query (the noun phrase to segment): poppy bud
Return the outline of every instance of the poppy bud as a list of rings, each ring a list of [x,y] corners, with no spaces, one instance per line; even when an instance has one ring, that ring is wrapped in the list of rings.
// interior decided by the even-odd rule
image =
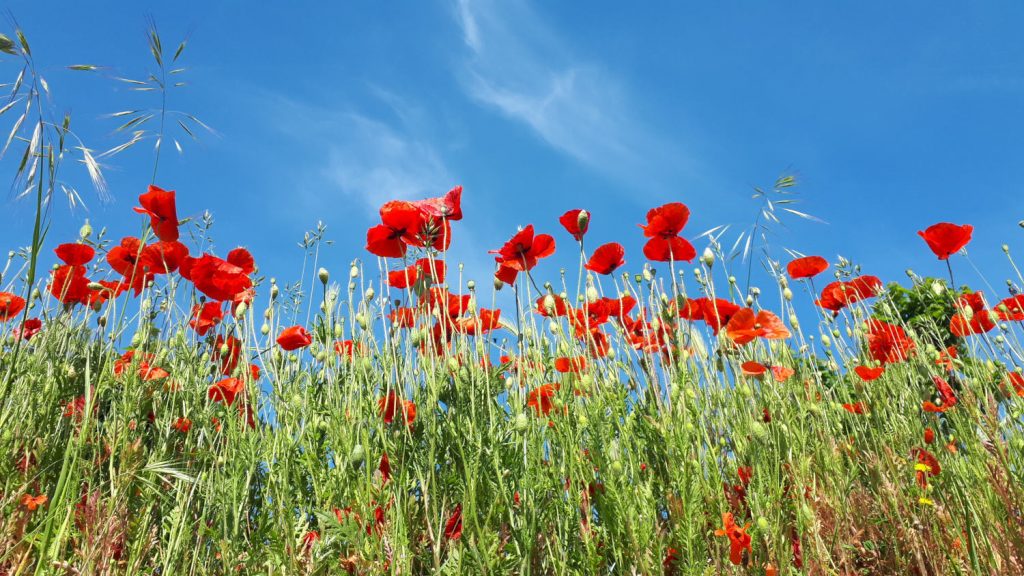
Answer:
[[[504,284],[504,282],[497,278],[494,278],[493,282],[494,288],[495,290],[499,291],[503,288]]]
[[[556,302],[554,296],[549,294],[544,296],[542,303],[544,309],[546,313],[550,314],[554,314],[555,310]]]
[[[747,306],[749,306],[753,305],[754,301],[754,299],[753,295],[748,295],[746,298],[746,302]]]
[[[467,283],[467,288],[470,290],[475,290],[476,285],[475,282],[476,281],[470,280]]]
[[[353,264],[350,269],[350,278],[353,279],[358,278],[359,274],[359,269],[357,265]]]
[[[321,267],[318,271],[318,276],[321,282],[326,285],[329,279],[329,271],[325,268]]]
[[[640,274],[635,274],[634,277],[634,281],[638,284],[640,284],[643,280],[643,276]]]
[[[793,293],[791,289],[787,287],[783,291],[783,295],[784,297],[787,301],[791,301],[793,297]]]
[[[368,325],[366,317],[361,312],[355,316],[355,320],[361,329],[366,330]]]
[[[577,217],[577,224],[580,231],[586,231],[588,228],[590,215],[587,210],[580,210]]]
[[[1001,247],[1004,252],[1005,253],[1009,254],[1009,247],[1007,244],[1003,244]]]
[[[333,329],[334,337],[337,338],[341,338],[342,334],[342,325],[339,323],[335,323]]]
[[[701,260],[704,264],[710,268],[714,265],[715,261],[715,256],[710,247],[706,247],[702,253]]]
[[[1022,228],[1024,228],[1024,220],[1022,220],[1018,222],[1018,225]]]
[[[87,218],[85,222],[82,226],[79,231],[80,238],[84,240],[90,237],[93,231],[93,230]]]
[[[247,310],[247,305],[244,301],[238,304],[235,310],[235,317],[239,319],[243,318]]]
[[[271,299],[276,299],[279,293],[279,289],[276,285],[272,285],[270,293]]]
[[[515,419],[514,425],[516,430],[521,432],[526,430],[528,426],[529,422],[527,416],[523,413],[518,413]]]
[[[414,347],[418,347],[422,342],[423,339],[422,332],[417,330],[411,332],[410,337],[410,342]]]
[[[645,268],[642,273],[643,279],[648,282],[652,281],[654,276],[654,272],[653,270],[649,268]]]
[[[767,519],[763,517],[759,517],[757,520],[757,526],[758,530],[765,533],[769,533],[770,529],[770,525]]]
[[[597,289],[591,286],[586,289],[587,297],[588,301],[592,303],[599,301],[600,296]]]
[[[549,323],[549,331],[555,334],[561,333],[560,332],[560,327],[556,322],[552,321],[550,322]]]
[[[933,293],[937,296],[941,295],[945,292],[946,288],[944,282],[936,280],[931,285],[931,289]]]
[[[265,323],[261,326],[260,331],[262,335],[268,335],[270,331],[270,326]]]
[[[364,450],[361,444],[356,444],[353,448],[350,456],[350,460],[352,464],[358,464],[362,462],[364,457]]]
[[[373,300],[375,295],[375,291],[374,291],[373,287],[369,287],[365,292],[365,298],[367,302],[369,302]]]

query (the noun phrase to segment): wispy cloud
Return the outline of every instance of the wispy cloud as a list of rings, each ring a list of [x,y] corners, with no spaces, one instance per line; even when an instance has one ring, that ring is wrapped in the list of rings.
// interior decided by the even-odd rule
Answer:
[[[457,0],[456,15],[468,53],[460,74],[466,92],[475,100],[527,125],[546,143],[590,167],[618,179],[634,181],[642,176],[645,185],[656,184],[668,185],[682,173],[692,171],[692,164],[677,146],[645,123],[637,112],[639,104],[630,95],[621,77],[597,63],[571,57],[571,50],[543,21],[524,0]]]

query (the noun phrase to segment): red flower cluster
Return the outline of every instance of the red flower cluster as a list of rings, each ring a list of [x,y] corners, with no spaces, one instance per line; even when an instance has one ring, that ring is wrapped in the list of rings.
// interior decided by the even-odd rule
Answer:
[[[379,211],[382,223],[370,228],[367,233],[367,250],[374,255],[389,258],[404,257],[409,247],[432,248],[439,251],[446,251],[451,241],[450,221],[456,221],[462,219],[461,202],[462,187],[458,185],[441,198],[432,198],[416,202],[400,201],[390,201],[384,204]]]

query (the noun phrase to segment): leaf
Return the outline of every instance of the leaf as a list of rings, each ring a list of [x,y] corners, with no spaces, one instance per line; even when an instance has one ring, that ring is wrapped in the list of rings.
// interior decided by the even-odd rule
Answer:
[[[185,48],[187,43],[187,39],[181,42],[178,47],[172,59],[172,63],[176,61],[180,57],[183,52]],[[175,73],[173,70],[171,73]]]
[[[71,65],[66,68],[76,71],[93,71],[98,70],[98,66],[94,65],[86,64],[78,64],[74,65]]]
[[[812,221],[824,224],[827,224],[827,222],[819,218],[809,214],[792,209],[788,208],[783,208],[783,210],[801,218]]]

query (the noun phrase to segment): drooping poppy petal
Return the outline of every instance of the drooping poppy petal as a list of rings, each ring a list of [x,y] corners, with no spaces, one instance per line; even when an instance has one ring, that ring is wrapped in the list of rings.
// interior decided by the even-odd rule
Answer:
[[[208,391],[208,396],[211,401],[222,403],[228,406],[232,405],[238,395],[244,391],[244,382],[238,378],[225,378],[211,385]]]
[[[447,539],[452,540],[457,540],[461,537],[463,528],[462,511],[461,504],[458,504],[447,520],[445,524],[444,534]]]
[[[598,247],[594,252],[585,267],[585,268],[598,274],[609,275],[621,266],[625,264],[624,255],[624,249],[621,244],[613,242]]]
[[[411,427],[416,417],[416,406],[412,401],[400,399],[395,391],[389,391],[386,396],[378,400],[378,404],[381,414],[382,420],[387,424],[391,424],[398,419],[403,423]]]
[[[548,415],[554,406],[552,400],[560,386],[557,384],[545,384],[534,389],[528,394],[527,407],[532,408],[537,415]]]
[[[196,332],[200,336],[205,336],[209,330],[213,328],[220,323],[224,316],[222,301],[210,301],[194,307],[192,311],[192,317],[189,324]]]
[[[645,237],[651,238],[658,237],[666,238],[678,235],[683,229],[688,221],[690,211],[685,204],[674,202],[652,209],[647,214],[647,224],[640,227],[643,228]]]
[[[425,199],[413,203],[424,215],[435,218],[455,221],[462,220],[461,197],[464,188],[460,185],[454,187],[442,197]]]
[[[868,382],[878,379],[885,371],[884,366],[870,367],[862,365],[859,365],[854,368],[855,373],[864,381]]]
[[[946,260],[953,254],[961,250],[970,242],[974,227],[970,225],[960,225],[944,222],[930,226],[924,231],[919,231],[918,234],[925,240],[929,247],[939,260]]]
[[[681,261],[689,262],[696,258],[696,251],[690,242],[683,238],[678,236],[663,237],[659,236],[649,240],[644,246],[643,253],[647,259],[660,262]]]

